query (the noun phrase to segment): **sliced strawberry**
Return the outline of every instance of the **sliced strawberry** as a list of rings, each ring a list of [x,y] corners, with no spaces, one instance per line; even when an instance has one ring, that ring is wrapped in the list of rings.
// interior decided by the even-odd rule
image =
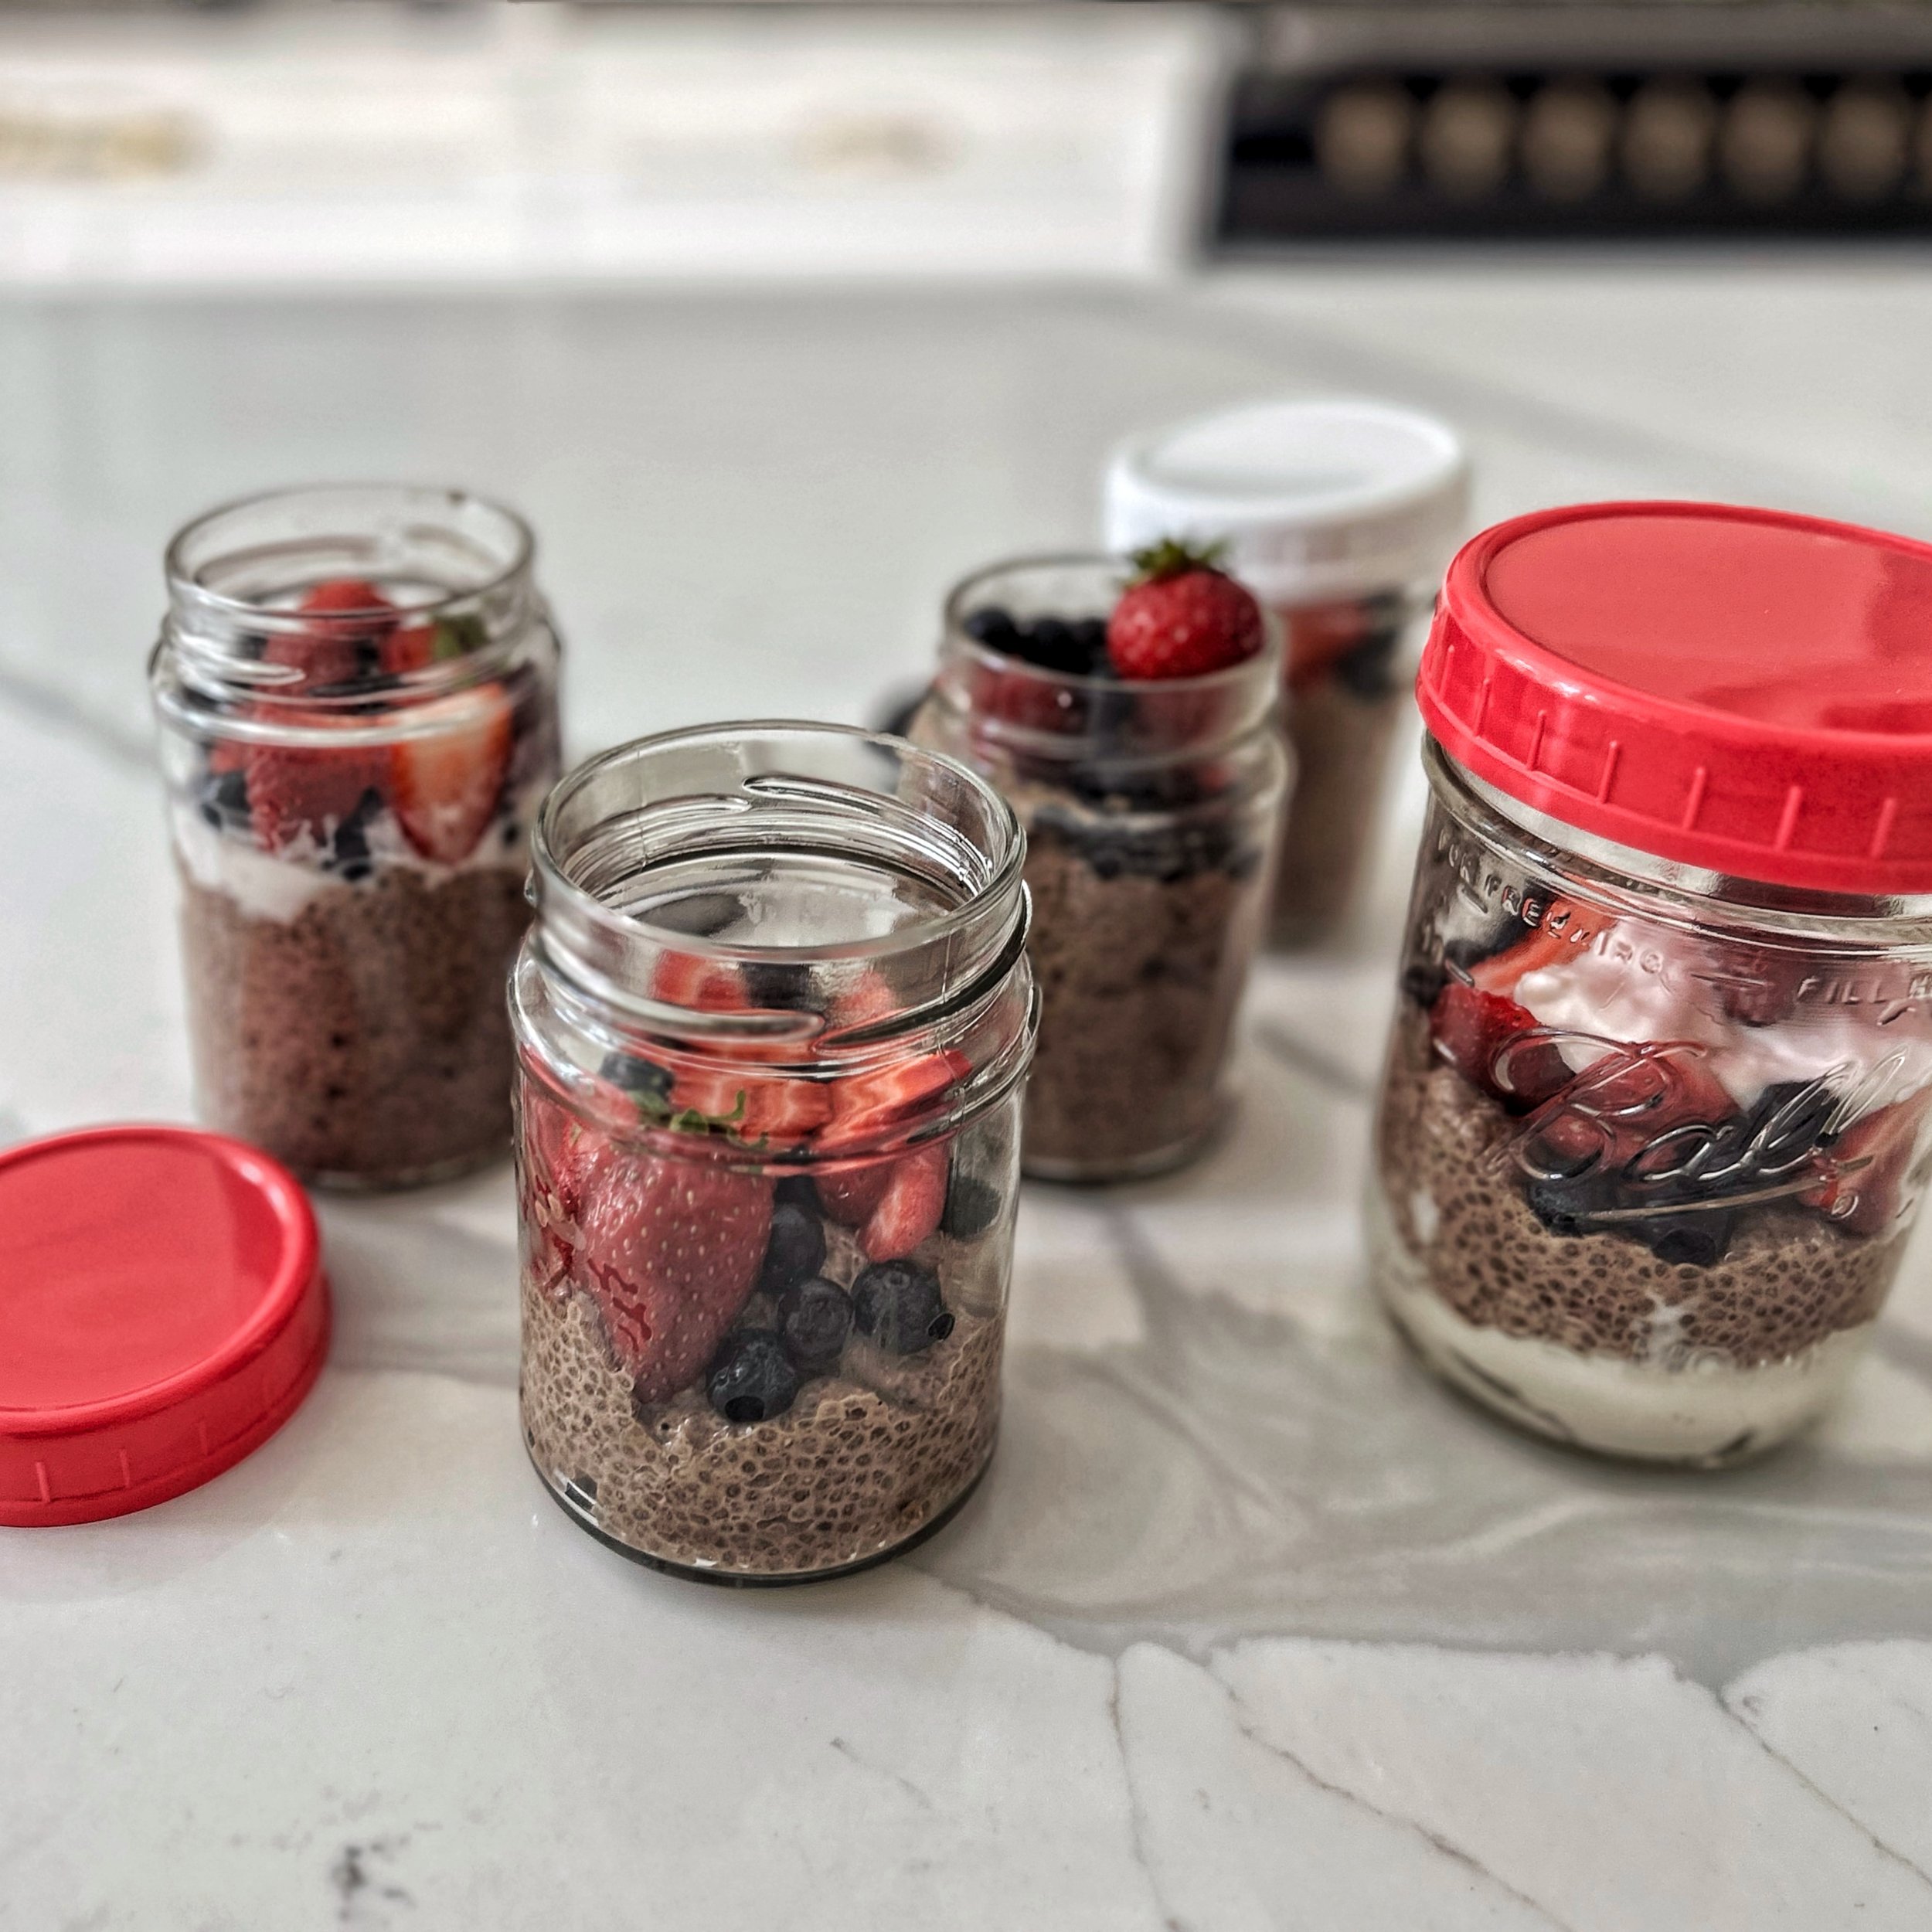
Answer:
[[[862,1226],[876,1209],[891,1179],[895,1162],[890,1156],[870,1161],[854,1162],[815,1172],[815,1187],[827,1213],[834,1219],[849,1226]]]
[[[541,1285],[553,1288],[572,1270],[580,1241],[577,1222],[599,1162],[610,1146],[603,1134],[583,1121],[570,1107],[532,1085],[525,1086],[522,1105],[524,1166],[523,1220]]]
[[[375,669],[383,644],[393,628],[393,604],[377,587],[362,580],[332,580],[312,587],[300,601],[299,611],[329,620],[301,631],[277,633],[269,638],[263,652],[265,661],[298,669],[311,687],[349,685]]]
[[[1281,612],[1287,632],[1288,678],[1291,689],[1301,689],[1319,682],[1335,662],[1362,640],[1372,625],[1371,608],[1356,599],[1325,605],[1304,607]]]
[[[773,1182],[704,1159],[666,1159],[610,1151],[595,1165],[580,1216],[581,1243],[574,1273],[597,1302],[611,1345],[645,1402],[664,1401],[701,1373],[749,1296],[765,1252],[771,1219]]]
[[[1828,1178],[1819,1189],[1801,1197],[1849,1233],[1868,1236],[1882,1234],[1894,1226],[1910,1202],[1923,1126],[1932,1103],[1932,1088],[1927,1088],[1854,1122],[1835,1139],[1825,1158]]]
[[[679,1072],[671,1089],[670,1104],[674,1111],[692,1111],[724,1125],[740,1142],[793,1147],[815,1133],[831,1116],[833,1100],[825,1083],[733,1069],[709,1068]]]
[[[1577,943],[1565,935],[1569,920],[1565,918],[1562,929],[1551,930],[1550,920],[1579,911],[1571,903],[1560,899],[1552,901],[1542,923],[1507,947],[1468,968],[1469,979],[1481,991],[1512,997],[1520,981],[1528,974],[1562,962],[1574,956]]]
[[[749,1010],[750,1001],[737,971],[733,966],[682,954],[666,954],[660,957],[652,973],[652,996],[665,1004],[698,1012],[729,1012]]]
[[[933,1144],[901,1155],[891,1164],[887,1182],[860,1231],[861,1246],[874,1262],[899,1259],[908,1255],[937,1231],[944,1211],[950,1168],[950,1149],[945,1144]]]
[[[955,1049],[922,1055],[869,1072],[849,1075],[834,1083],[832,1118],[821,1133],[819,1145],[828,1148],[864,1146],[890,1134],[894,1129],[910,1125],[937,1099],[972,1070],[969,1060]]]
[[[1658,1043],[1617,1048],[1580,1073],[1529,1123],[1531,1150],[1543,1171],[1556,1173],[1617,1172],[1655,1185],[1692,1172],[1713,1135],[1741,1118],[1736,1104],[1712,1070],[1704,1049],[1692,1043]],[[1709,1134],[1685,1132],[1696,1128],[1709,1128]]]
[[[368,791],[383,794],[389,773],[386,749],[380,745],[345,744],[342,747],[248,743],[242,752],[252,821],[257,841],[269,852],[281,851],[305,833],[323,842],[358,808]],[[327,712],[295,710],[279,706],[274,708],[277,723],[340,731],[358,722]]]
[[[1512,1001],[1452,978],[1445,983],[1430,1012],[1430,1028],[1438,1051],[1474,1084],[1519,1111],[1538,1107],[1561,1090],[1571,1077],[1570,1070],[1555,1046],[1545,1039],[1524,1039],[1539,1027],[1534,1015]]]
[[[381,643],[381,668],[385,673],[393,675],[403,675],[427,668],[437,658],[437,632],[434,625],[420,624],[397,627]]]
[[[491,682],[414,707],[407,713],[410,734],[395,741],[390,753],[389,794],[404,832],[420,852],[444,864],[457,864],[474,850],[496,810],[512,750],[514,714],[502,687]]]

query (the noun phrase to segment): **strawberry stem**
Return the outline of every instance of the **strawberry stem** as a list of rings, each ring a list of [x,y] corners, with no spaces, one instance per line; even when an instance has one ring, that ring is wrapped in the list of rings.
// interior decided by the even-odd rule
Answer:
[[[1137,572],[1131,581],[1134,586],[1161,581],[1197,571],[1219,572],[1228,547],[1225,541],[1202,543],[1179,538],[1164,538],[1151,546],[1131,553]]]

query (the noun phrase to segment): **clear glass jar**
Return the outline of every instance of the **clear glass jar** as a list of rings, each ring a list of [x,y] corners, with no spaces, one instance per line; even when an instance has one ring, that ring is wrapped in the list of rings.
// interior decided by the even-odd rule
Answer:
[[[557,639],[532,576],[532,535],[509,510],[456,490],[371,485],[283,491],[216,509],[185,527],[166,553],[169,608],[149,667],[182,902],[183,961],[199,1111],[209,1124],[265,1148],[312,1183],[349,1188],[391,1187],[446,1179],[509,1151],[512,1056],[502,988],[529,917],[524,889],[530,825],[558,770]]]
[[[1132,553],[1168,537],[1220,546],[1223,564],[1275,614],[1284,631],[1287,701],[1280,714],[1294,762],[1268,931],[1270,944],[1287,949],[1322,942],[1341,927],[1358,899],[1376,844],[1394,738],[1409,717],[1419,646],[1443,567],[1465,525],[1470,471],[1459,438],[1445,424],[1423,414],[1364,400],[1255,402],[1138,437],[1116,453],[1107,475],[1105,538],[1111,549]]]
[[[981,770],[1009,800],[1027,832],[1026,878],[1033,901],[1032,963],[1042,999],[1039,1047],[1026,1093],[1023,1160],[1027,1173],[1051,1179],[1094,1181],[1153,1173],[1179,1165],[1199,1150],[1219,1119],[1234,1022],[1262,931],[1287,765],[1273,718],[1279,682],[1278,635],[1260,654],[1222,672],[1155,682],[1076,675],[1040,668],[981,642],[968,628],[977,613],[996,609],[1024,621],[1056,616],[1071,624],[1104,622],[1132,570],[1122,559],[1078,556],[1011,562],[968,578],[948,597],[938,673],[910,735]]]
[[[1473,1398],[1530,1430],[1599,1452],[1712,1468],[1753,1457],[1811,1422],[1845,1386],[1897,1271],[1932,1158],[1932,860],[1909,781],[1888,805],[1869,777],[1932,760],[1932,693],[1912,697],[1898,668],[1932,590],[1932,555],[1804,519],[1668,504],[1546,513],[1486,534],[1457,560],[1423,672],[1429,803],[1406,940],[1400,1000],[1381,1095],[1369,1212],[1372,1277],[1397,1324],[1430,1366]]]
[[[1285,810],[1281,857],[1269,917],[1268,943],[1284,951],[1321,943],[1341,928],[1359,896],[1376,845],[1388,784],[1390,751],[1400,726],[1412,716],[1412,693],[1421,637],[1434,602],[1434,575],[1351,598],[1315,604],[1270,603],[1287,637],[1287,699],[1281,716],[1296,774]]]
[[[716,1582],[770,1584],[838,1573],[885,1559],[940,1527],[975,1486],[993,1449],[1016,1189],[1019,1092],[1036,1023],[1019,828],[999,796],[967,770],[893,740],[834,726],[752,723],[679,733],[619,747],[577,769],[543,808],[534,848],[537,916],[512,982],[517,1037],[524,1432],[536,1468],[568,1514],[604,1541],[656,1567]]]

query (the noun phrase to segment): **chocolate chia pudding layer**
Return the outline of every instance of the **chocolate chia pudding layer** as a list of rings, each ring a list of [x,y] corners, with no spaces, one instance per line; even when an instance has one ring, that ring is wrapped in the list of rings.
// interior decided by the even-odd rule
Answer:
[[[460,1172],[509,1151],[512,1056],[503,986],[529,918],[522,868],[490,865],[432,876],[405,866],[383,866],[360,882],[324,881],[288,920],[250,915],[231,894],[203,886],[182,868],[184,956],[198,1090],[204,1115],[215,1127],[258,1145],[308,1179],[343,1185],[400,1185]]]
[[[1264,907],[1265,856],[1262,849],[1218,831],[1190,847],[1185,834],[1156,833],[1138,851],[1099,825],[1077,828],[1055,811],[1032,813],[1026,873],[1035,913],[1029,951],[1041,1002],[1039,1043],[1026,1097],[1024,1149],[1029,1172],[1154,1172],[1185,1156],[1213,1125],[1220,1111],[1222,1069]]]
[[[1536,1338],[1580,1353],[1667,1371],[1716,1361],[1745,1369],[1784,1363],[1841,1332],[1859,1328],[1874,1319],[1900,1259],[1903,1236],[1863,1237],[1841,1232],[1812,1211],[1771,1203],[1746,1216],[1723,1255],[1709,1267],[1665,1262],[1640,1241],[1614,1233],[1560,1234],[1545,1226],[1528,1204],[1503,1145],[1521,1126],[1432,1052],[1427,1016],[1405,1002],[1397,1026],[1376,1134],[1384,1200],[1396,1237],[1428,1289],[1466,1323],[1514,1337]]]
[[[1363,696],[1328,676],[1294,692],[1284,724],[1292,753],[1290,786],[1270,927],[1270,940],[1279,946],[1305,943],[1332,930],[1348,913],[1365,869],[1378,820],[1390,741],[1409,702],[1406,690]]]
[[[936,1274],[954,1321],[948,1333],[914,1355],[891,1355],[856,1332],[847,1338],[833,1371],[810,1378],[784,1414],[744,1425],[726,1420],[708,1403],[701,1380],[657,1405],[636,1403],[631,1379],[612,1355],[594,1301],[570,1285],[546,1291],[525,1270],[522,1284],[522,1408],[527,1444],[539,1474],[575,1512],[617,1543],[655,1563],[736,1581],[781,1580],[832,1571],[887,1555],[938,1522],[975,1482],[992,1453],[998,1417],[1005,1243],[933,1236],[910,1258]],[[830,1229],[822,1274],[848,1288],[866,1264],[854,1235]],[[740,1326],[763,1327],[771,1318],[767,1297],[754,1294],[739,1318]]]

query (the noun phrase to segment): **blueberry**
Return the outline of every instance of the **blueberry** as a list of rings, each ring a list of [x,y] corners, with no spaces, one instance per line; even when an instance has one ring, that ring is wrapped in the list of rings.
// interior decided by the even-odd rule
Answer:
[[[1397,688],[1395,662],[1400,634],[1393,630],[1371,633],[1335,661],[1331,670],[1335,682],[1349,693],[1367,702],[1391,696]]]
[[[803,1373],[822,1372],[838,1360],[853,1324],[852,1301],[841,1287],[823,1277],[814,1276],[790,1285],[778,1299],[775,1317],[777,1332],[794,1363]]]
[[[811,973],[808,967],[797,964],[763,961],[748,963],[742,970],[747,992],[755,1007],[799,1011],[806,1008],[811,989]]]
[[[660,1100],[667,1100],[673,1082],[670,1071],[653,1063],[615,1051],[607,1054],[599,1066],[600,1077],[633,1097]]]
[[[1418,961],[1405,968],[1400,982],[1403,994],[1427,1011],[1433,1008],[1449,977],[1443,965]]]
[[[1002,1208],[1002,1198],[998,1190],[985,1179],[960,1171],[956,1162],[951,1177],[941,1223],[943,1232],[961,1241],[975,1240],[992,1226]]]
[[[1671,1215],[1621,1225],[1620,1230],[1632,1233],[1662,1260],[1668,1264],[1709,1267],[1723,1257],[1734,1233],[1737,1216],[1734,1211],[1716,1209],[1709,1212]]]
[[[730,1335],[706,1373],[706,1389],[713,1408],[730,1422],[742,1424],[757,1423],[782,1414],[793,1404],[801,1379],[777,1334],[768,1329],[746,1329]]]
[[[757,1286],[761,1292],[777,1295],[815,1275],[824,1261],[825,1243],[823,1226],[815,1213],[790,1202],[781,1202],[774,1207],[767,1246]]]
[[[777,1206],[794,1205],[813,1215],[822,1213],[822,1206],[811,1177],[808,1175],[793,1175],[780,1180],[776,1185],[774,1198]]]
[[[905,1260],[872,1264],[860,1274],[852,1290],[855,1327],[889,1352],[903,1355],[917,1353],[951,1333],[954,1318],[945,1308],[937,1277],[930,1270]]]
[[[1073,646],[1084,660],[1087,675],[1096,675],[1111,668],[1107,655],[1107,621],[1104,617],[1094,617],[1077,621],[1070,626]]]
[[[998,606],[985,606],[971,613],[963,620],[962,628],[968,636],[992,649],[1014,654],[1019,651],[1021,631],[1010,613]]]
[[[209,774],[202,784],[199,796],[199,811],[208,823],[219,828],[225,824],[237,825],[247,822],[250,806],[245,771],[238,769],[219,774]]]

